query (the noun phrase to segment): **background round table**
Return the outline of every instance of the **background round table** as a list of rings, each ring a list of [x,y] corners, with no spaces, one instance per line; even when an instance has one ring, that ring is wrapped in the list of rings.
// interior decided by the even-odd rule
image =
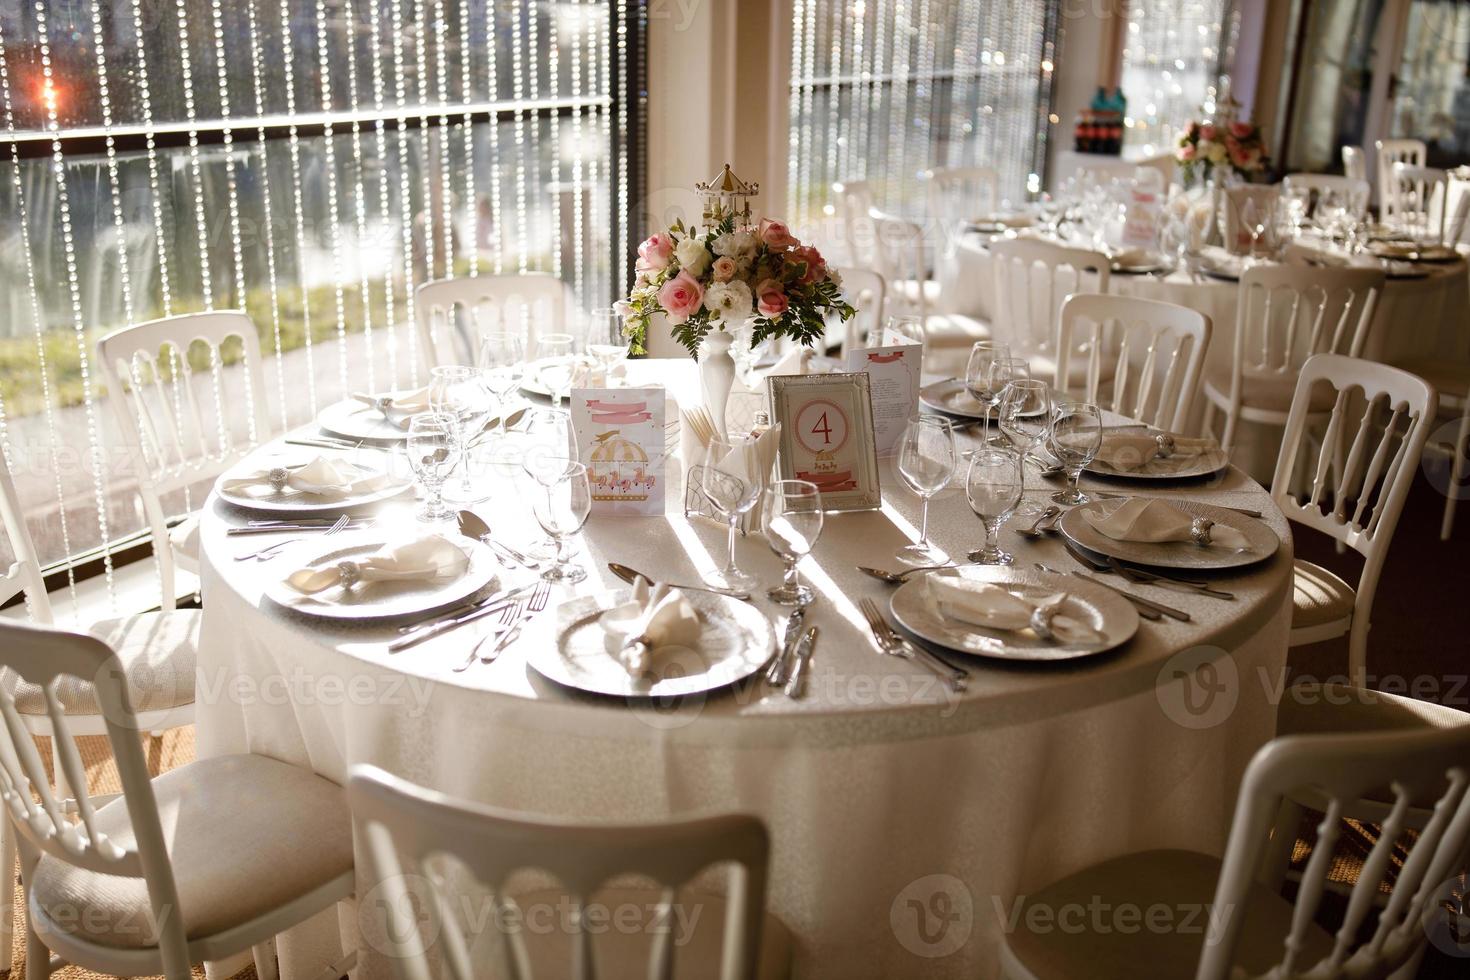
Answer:
[[[891,587],[857,573],[858,563],[895,567],[891,555],[916,529],[918,506],[884,462],[884,509],[831,517],[802,575],[821,593],[807,620],[821,629],[807,698],[795,702],[757,681],[670,713],[569,694],[530,671],[520,642],[494,663],[452,673],[481,633],[474,624],[394,656],[384,650],[391,628],[319,625],[264,599],[265,585],[295,567],[289,555],[265,564],[233,560],[262,540],[224,534],[249,516],[212,497],[202,521],[203,621],[197,719],[201,755],[255,751],[342,781],[353,763],[367,762],[441,791],[517,811],[590,821],[648,821],[715,812],[756,813],[773,835],[768,905],[794,932],[796,977],[990,977],[997,973],[998,939],[1015,898],[1093,861],[1140,848],[1186,847],[1218,852],[1224,844],[1239,778],[1251,754],[1271,736],[1289,629],[1292,552],[1288,524],[1260,487],[1234,469],[1206,485],[1160,488],[1162,493],[1263,510],[1284,544],[1272,560],[1226,579],[1237,601],[1142,590],[1192,613],[1193,623],[1143,622],[1135,639],[1114,653],[1070,664],[1019,665],[974,659],[968,693],[950,697],[923,668],[878,654],[855,606],[863,596],[885,603]],[[672,493],[663,518],[592,518],[576,558],[590,573],[577,592],[617,586],[605,564],[617,560],[673,581],[691,581],[723,556],[723,530],[684,518]],[[933,538],[957,555],[978,543],[981,529],[959,490],[951,488],[936,496],[930,513]],[[529,540],[532,519],[514,478],[501,474],[480,513],[514,542]],[[691,361],[634,362],[630,379],[664,383],[673,398],[691,398],[698,384]],[[1055,537],[1031,544],[1007,529],[1001,542],[1021,560],[1075,568]],[[739,541],[740,563],[774,585],[780,564],[757,534]],[[311,976],[310,925],[282,942],[283,964],[298,976]],[[359,975],[386,976],[386,963],[364,943]],[[1053,485],[1028,486],[1027,503],[1042,502]],[[786,612],[761,598],[757,605],[779,620]],[[957,917],[923,918],[943,906]]]

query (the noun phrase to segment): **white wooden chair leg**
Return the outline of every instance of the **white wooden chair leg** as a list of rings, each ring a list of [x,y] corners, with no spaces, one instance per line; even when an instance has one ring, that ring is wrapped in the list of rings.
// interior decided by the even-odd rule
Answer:
[[[51,971],[50,950],[39,938],[31,926],[28,919],[26,929],[26,957],[24,965],[24,974],[27,980],[38,980],[38,978],[49,978]]]
[[[278,980],[279,976],[276,951],[275,940],[272,938],[252,946],[252,953],[255,965],[255,971],[259,980]]]
[[[1462,414],[1452,454],[1451,478],[1446,493],[1447,497],[1441,531],[1441,539],[1447,541],[1451,536],[1458,491],[1464,476],[1466,458],[1470,453],[1467,441],[1470,437],[1470,397],[1467,397],[1466,408]]]
[[[14,897],[17,869],[17,850],[14,830],[8,817],[0,817],[0,884],[0,902],[4,903],[0,911],[0,952],[0,969],[8,973],[13,969],[14,931],[15,922],[14,911]]]

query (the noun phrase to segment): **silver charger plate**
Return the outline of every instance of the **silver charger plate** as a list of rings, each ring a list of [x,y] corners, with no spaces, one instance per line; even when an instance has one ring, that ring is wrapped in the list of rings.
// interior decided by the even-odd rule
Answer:
[[[655,662],[654,676],[633,677],[605,646],[605,631],[598,625],[598,617],[605,611],[629,600],[630,590],[574,598],[558,606],[552,615],[533,619],[536,636],[524,639],[520,645],[528,651],[528,664],[541,675],[561,685],[594,694],[636,698],[690,696],[726,688],[761,670],[774,652],[775,630],[766,616],[751,604],[721,595],[691,591],[683,593],[699,613],[703,628],[697,650],[663,651]]]
[[[334,537],[335,546],[326,548],[309,561],[283,567],[282,576],[267,586],[265,593],[272,601],[297,613],[330,620],[373,620],[415,616],[461,603],[495,586],[498,565],[490,549],[482,543],[456,534],[443,535],[467,554],[469,563],[464,573],[455,578],[431,581],[373,582],[356,584],[349,591],[338,584],[312,596],[300,593],[285,584],[284,576],[302,567],[328,565],[345,560],[361,560],[380,550],[389,541],[380,531],[363,531]]]
[[[223,475],[218,484],[220,498],[233,506],[245,509],[278,513],[340,512],[344,510],[385,501],[401,495],[412,488],[412,482],[397,482],[389,478],[387,483],[371,491],[339,497],[328,497],[287,489],[277,492],[268,485],[250,488],[249,492],[238,490],[227,491],[223,489],[224,482],[242,477],[271,465],[293,465],[289,462],[247,460],[244,464]],[[334,463],[353,467],[359,475],[358,479],[367,479],[380,471],[332,456]]]
[[[929,384],[919,390],[920,400],[922,405],[934,411],[950,416],[979,420],[986,417],[984,407],[969,392],[963,380],[954,378]],[[1022,417],[1043,413],[1035,412]]]
[[[891,613],[905,630],[936,647],[981,656],[1020,661],[1061,661],[1096,655],[1114,649],[1129,640],[1139,628],[1139,616],[1133,605],[1112,590],[1072,577],[1002,566],[966,566],[956,570],[963,578],[1001,585],[1014,594],[1033,601],[1061,592],[1068,596],[1061,610],[1103,634],[1103,639],[1094,643],[1070,644],[1060,641],[1044,642],[1029,630],[1015,631],[992,630],[943,617],[929,599],[925,583],[928,575],[914,576],[897,589],[890,598]]]
[[[403,441],[407,439],[409,414],[401,416],[402,425],[387,420],[376,408],[349,398],[330,405],[320,411],[317,418],[318,425],[326,432],[339,437],[355,440],[388,441]],[[406,392],[388,392],[389,398]]]
[[[1067,538],[1086,550],[1134,564],[1162,568],[1204,570],[1228,569],[1252,565],[1270,558],[1279,548],[1280,540],[1276,533],[1263,522],[1231,510],[1202,502],[1180,497],[1171,497],[1166,502],[1195,517],[1204,517],[1218,524],[1234,528],[1246,536],[1249,547],[1241,552],[1215,546],[1201,547],[1191,542],[1173,542],[1157,543],[1119,541],[1102,534],[1084,519],[1083,513],[1096,512],[1120,502],[1115,500],[1094,501],[1069,510],[1057,524]]]
[[[1218,473],[1230,464],[1229,456],[1222,449],[1214,449],[1201,454],[1180,456],[1152,460],[1145,467],[1135,470],[1118,470],[1096,459],[1085,468],[1088,473],[1109,478],[1146,480],[1169,480],[1208,476]]]

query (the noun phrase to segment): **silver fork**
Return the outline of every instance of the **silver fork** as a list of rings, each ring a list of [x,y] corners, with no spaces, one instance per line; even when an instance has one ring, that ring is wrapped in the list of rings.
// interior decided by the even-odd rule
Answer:
[[[860,601],[860,609],[881,652],[887,655],[916,661],[937,675],[952,692],[958,693],[966,690],[968,672],[951,666],[914,644],[906,643],[894,633],[872,600],[865,598]]]
[[[240,556],[236,556],[235,560],[240,561],[252,559],[260,561],[266,561],[277,556],[282,549],[302,539],[298,537],[279,541],[263,549]],[[347,527],[352,519],[344,513],[327,529],[323,532],[322,536],[328,536],[338,533]]]
[[[524,625],[532,615],[545,609],[550,596],[550,583],[543,578],[523,606],[519,603],[513,604],[501,618],[505,631],[482,638],[472,649],[466,662],[455,670],[461,672],[473,664],[477,658],[484,663],[493,663],[503,650],[518,638]],[[490,639],[496,639],[494,645],[482,655],[480,651]]]

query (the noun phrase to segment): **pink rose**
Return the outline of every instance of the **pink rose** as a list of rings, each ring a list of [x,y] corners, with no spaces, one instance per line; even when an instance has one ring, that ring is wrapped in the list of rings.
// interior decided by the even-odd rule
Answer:
[[[672,323],[682,324],[699,309],[703,300],[703,290],[699,283],[686,271],[682,271],[659,290],[658,301]]]
[[[1230,129],[1230,134],[1239,139],[1244,139],[1252,135],[1253,127],[1251,123],[1241,121],[1231,122]]]
[[[638,248],[639,259],[636,267],[642,271],[658,271],[664,269],[668,264],[674,252],[674,243],[668,235],[660,233],[654,235],[642,243]]]
[[[1204,124],[1200,130],[1200,138],[1204,140],[1215,141],[1217,137],[1217,127],[1213,124]]]
[[[727,256],[722,256],[713,262],[712,273],[715,282],[728,282],[733,279],[737,271],[737,266],[734,260]]]
[[[799,282],[803,285],[809,285],[826,277],[825,260],[817,249],[811,246],[799,246],[791,251],[787,257],[788,263],[805,263],[805,271],[800,275]]]
[[[767,279],[760,282],[755,289],[758,309],[763,316],[770,318],[778,317],[786,313],[790,306],[788,298],[780,282],[773,279]]]
[[[773,248],[785,248],[800,245],[799,241],[792,235],[788,226],[783,222],[763,218],[760,224],[759,233],[762,240],[769,246]]]

